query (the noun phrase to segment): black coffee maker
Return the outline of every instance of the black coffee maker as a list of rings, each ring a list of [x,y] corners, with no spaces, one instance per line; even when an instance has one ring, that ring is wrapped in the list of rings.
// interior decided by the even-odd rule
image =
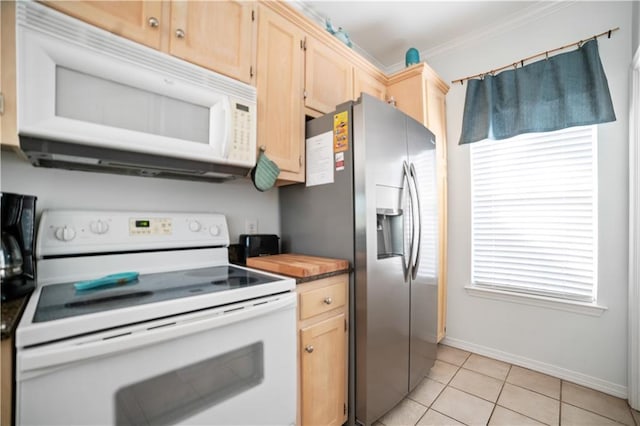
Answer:
[[[0,193],[2,246],[2,251],[0,261],[0,285],[2,301],[14,299],[29,294],[35,287],[36,274],[35,255],[35,207],[37,198],[33,196],[10,193]]]

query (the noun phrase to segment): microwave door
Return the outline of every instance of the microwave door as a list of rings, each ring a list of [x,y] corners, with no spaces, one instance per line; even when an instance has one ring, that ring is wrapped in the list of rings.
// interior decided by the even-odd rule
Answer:
[[[31,2],[21,2],[17,5],[18,133],[24,136],[168,157],[249,167],[255,164],[256,107],[255,88],[121,38],[68,17],[60,18],[58,12]],[[29,22],[29,9],[37,9],[39,21]],[[86,37],[75,37],[79,33],[91,35]]]

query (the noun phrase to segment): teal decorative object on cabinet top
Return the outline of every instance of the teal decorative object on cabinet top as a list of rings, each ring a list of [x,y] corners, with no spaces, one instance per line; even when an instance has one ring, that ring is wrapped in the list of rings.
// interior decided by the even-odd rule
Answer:
[[[420,62],[420,56],[418,50],[414,48],[409,48],[406,53],[405,58],[405,63],[407,67],[414,65]]]
[[[349,47],[352,48],[352,43],[348,34],[340,27],[336,31],[332,24],[330,19],[326,19],[325,27],[327,31],[333,35]]]

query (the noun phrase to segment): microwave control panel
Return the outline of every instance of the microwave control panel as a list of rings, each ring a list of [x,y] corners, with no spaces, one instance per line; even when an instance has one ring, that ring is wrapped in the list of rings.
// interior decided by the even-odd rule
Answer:
[[[228,160],[249,161],[255,160],[255,144],[254,140],[255,136],[252,131],[253,125],[252,107],[235,102],[232,109],[233,131]]]

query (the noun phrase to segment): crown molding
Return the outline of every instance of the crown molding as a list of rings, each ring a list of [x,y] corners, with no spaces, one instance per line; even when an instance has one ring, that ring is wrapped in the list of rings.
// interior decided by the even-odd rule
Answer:
[[[470,32],[433,47],[420,52],[420,56],[423,60],[431,58],[461,47],[469,43],[500,35],[507,32],[512,31],[526,24],[557,12],[579,2],[576,0],[560,0],[558,1],[539,1],[526,9],[512,14],[499,23],[491,23],[479,30]],[[386,67],[381,68],[385,73],[390,74],[398,71],[404,68],[404,62],[398,62]]]
[[[286,3],[300,12],[323,28],[325,29],[326,17],[320,14],[311,8],[305,0],[285,0]],[[376,58],[352,40],[352,49],[380,70],[382,71],[386,70],[386,66]]]

